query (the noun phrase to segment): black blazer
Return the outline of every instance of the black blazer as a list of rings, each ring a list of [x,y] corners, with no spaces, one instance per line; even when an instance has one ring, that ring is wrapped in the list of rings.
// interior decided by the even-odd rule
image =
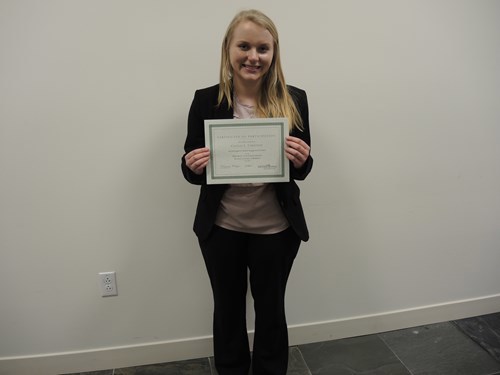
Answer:
[[[227,184],[213,185],[206,185],[206,173],[199,175],[192,172],[186,165],[184,156],[191,151],[198,148],[205,147],[204,124],[204,119],[233,119],[233,110],[228,108],[227,102],[223,102],[220,106],[217,106],[219,85],[206,88],[196,91],[189,113],[187,138],[184,147],[185,153],[182,158],[181,167],[185,179],[192,184],[201,185],[200,192],[193,229],[200,240],[206,239],[211,232],[222,197],[228,186]],[[301,240],[306,241],[310,239],[300,199],[300,191],[294,180],[304,180],[311,170],[313,164],[313,160],[310,155],[301,169],[294,168],[290,162],[290,181],[283,183],[274,183],[277,199],[289,223]],[[288,85],[288,90],[296,104],[302,118],[304,130],[293,129],[290,135],[300,138],[310,146],[310,138],[307,97],[305,91]]]

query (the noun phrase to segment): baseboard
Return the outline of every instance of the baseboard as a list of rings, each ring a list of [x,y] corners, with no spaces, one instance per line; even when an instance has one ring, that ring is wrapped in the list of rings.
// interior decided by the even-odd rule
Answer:
[[[208,336],[175,341],[169,341],[150,343],[140,345],[105,348],[87,351],[56,353],[47,355],[0,358],[0,375],[50,375],[90,371],[135,366],[146,364],[167,362],[195,358],[212,356],[212,338]],[[475,316],[483,315],[500,311],[500,294],[484,297],[382,313],[321,322],[316,322],[289,327],[290,345],[296,345],[344,338],[377,333]]]
[[[317,322],[310,324],[291,326],[289,330],[290,346],[345,338],[391,331],[401,329],[477,316],[500,312],[500,294],[483,297],[425,306],[415,308],[392,311],[381,313],[322,322]]]

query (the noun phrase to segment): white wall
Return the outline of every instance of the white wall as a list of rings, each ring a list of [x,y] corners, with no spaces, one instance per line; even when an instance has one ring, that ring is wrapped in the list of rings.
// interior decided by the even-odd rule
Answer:
[[[462,301],[491,301],[478,312],[499,311],[500,281],[500,167],[500,2],[488,1],[283,1],[70,1],[0,0],[0,368],[39,356],[181,341],[193,341],[211,335],[211,291],[195,237],[191,230],[198,189],[184,181],[179,168],[188,110],[195,89],[217,83],[220,43],[227,24],[237,11],[251,6],[263,10],[274,19],[280,31],[285,73],[289,83],[305,88],[309,95],[315,167],[308,180],[300,184],[312,239],[301,247],[288,287],[288,323],[294,327],[416,310],[432,305],[444,306]],[[100,298],[97,272],[117,271],[119,297]],[[446,319],[461,313],[457,311],[439,316]],[[127,361],[115,360],[109,366],[119,366]]]

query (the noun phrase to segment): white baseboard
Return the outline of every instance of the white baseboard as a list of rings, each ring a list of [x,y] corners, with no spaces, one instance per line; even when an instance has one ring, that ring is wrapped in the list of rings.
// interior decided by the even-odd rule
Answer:
[[[378,333],[447,321],[454,320],[500,312],[500,294],[489,296],[440,304],[431,305],[370,315],[351,317],[343,319],[293,326],[289,330],[290,345],[295,345],[332,340]]]
[[[168,341],[129,346],[103,348],[87,351],[56,353],[47,355],[0,358],[0,375],[50,375],[81,372],[134,366],[182,360],[194,358],[208,357],[212,355],[212,338],[208,336],[176,341]],[[344,338],[377,333],[475,316],[483,315],[500,311],[500,294],[472,299],[408,309],[322,322],[316,322],[289,327],[290,345],[296,345]]]

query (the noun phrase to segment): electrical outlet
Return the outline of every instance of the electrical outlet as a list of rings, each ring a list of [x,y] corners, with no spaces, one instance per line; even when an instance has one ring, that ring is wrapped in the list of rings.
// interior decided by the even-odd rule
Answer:
[[[100,281],[101,293],[102,297],[113,296],[114,296],[118,295],[117,290],[116,278],[116,274],[113,270],[113,272],[103,272],[99,273]]]

